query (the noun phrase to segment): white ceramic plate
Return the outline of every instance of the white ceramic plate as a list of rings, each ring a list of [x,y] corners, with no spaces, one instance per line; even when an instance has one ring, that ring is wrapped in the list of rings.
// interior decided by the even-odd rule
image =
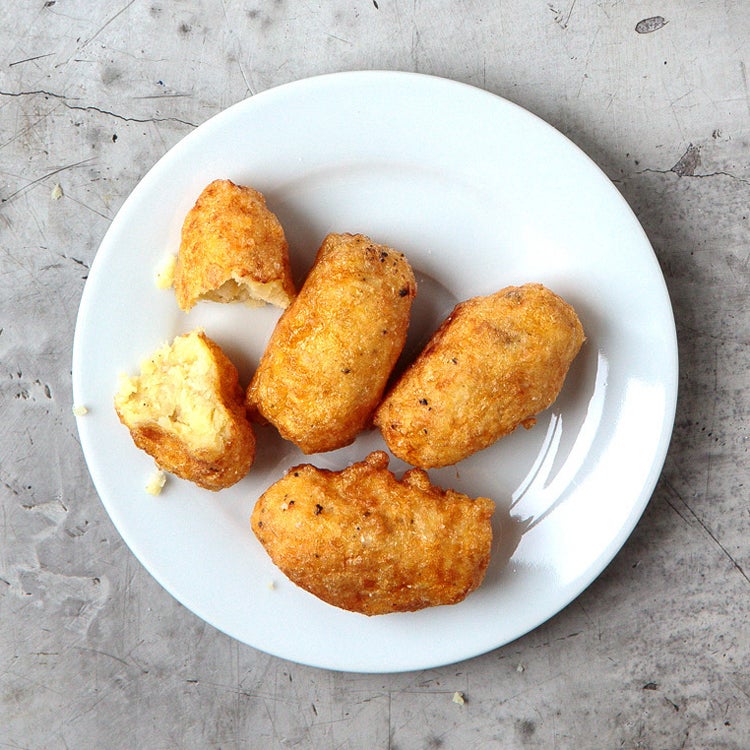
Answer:
[[[646,236],[624,200],[598,168],[560,133],[524,110],[487,92],[443,79],[407,73],[353,72],[307,79],[264,92],[217,115],[180,142],[153,167],[122,206],[99,249],[82,298],[74,344],[73,381],[75,403],[90,410],[78,422],[83,449],[98,493],[123,539],[159,583],[198,616],[242,642],[290,660],[337,670],[383,672],[430,668],[478,655],[523,635],[569,604],[606,566],[630,534],[651,495],[663,463],[673,423],[677,377],[675,326],[663,278]],[[235,361],[247,383],[279,312],[203,302],[187,315],[178,310],[173,293],[155,288],[154,271],[166,254],[177,250],[182,220],[204,185],[220,176],[260,189],[287,231],[296,278],[302,280],[326,232],[360,232],[407,253],[420,283],[407,352],[413,355],[456,301],[524,282],[543,282],[575,306],[589,337],[557,401],[530,431],[520,430],[455,467],[430,472],[433,483],[496,500],[496,542],[485,583],[459,605],[370,618],[332,608],[294,586],[275,568],[250,531],[248,519],[256,498],[291,466],[306,460],[325,468],[341,468],[384,446],[377,432],[363,434],[350,448],[306,458],[269,428],[260,429],[258,459],[249,476],[234,487],[214,495],[172,477],[158,499],[143,491],[154,462],[135,448],[111,406],[119,372],[135,372],[142,357],[179,333],[203,325]],[[394,458],[390,467],[399,474],[406,467]]]

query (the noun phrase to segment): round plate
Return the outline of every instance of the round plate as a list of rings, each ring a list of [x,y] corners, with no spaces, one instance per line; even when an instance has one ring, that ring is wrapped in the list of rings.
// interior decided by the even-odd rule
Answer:
[[[123,539],[159,583],[194,613],[236,639],[286,659],[336,670],[386,672],[430,668],[481,654],[527,633],[567,605],[599,574],[623,544],[644,510],[661,470],[673,424],[677,382],[676,330],[663,277],[645,234],[620,194],[587,156],[553,128],[517,106],[484,91],[444,79],[408,73],[352,72],[311,78],[266,91],[215,116],[171,149],[147,174],[122,206],[98,250],[81,302],[74,345],[73,382],[75,403],[89,409],[78,421],[82,446],[97,491]],[[327,232],[360,232],[406,253],[420,284],[405,354],[413,357],[457,301],[524,282],[541,282],[568,300],[578,311],[588,337],[555,404],[527,431],[522,429],[457,465],[430,472],[432,483],[496,500],[494,553],[483,585],[460,604],[370,618],[331,607],[296,587],[277,570],[249,529],[249,517],[256,498],[291,466],[303,462],[338,470],[384,446],[378,432],[365,432],[347,449],[306,457],[269,428],[259,428],[257,464],[240,484],[215,494],[172,477],[159,498],[144,492],[154,461],[136,448],[112,408],[119,372],[136,373],[141,359],[178,334],[202,325],[235,362],[247,384],[280,311],[204,302],[185,315],[178,308],[172,291],[157,289],[153,274],[168,253],[176,253],[183,218],[206,183],[224,177],[262,191],[287,232],[295,277],[301,282]],[[399,475],[407,467],[394,458],[390,467]]]

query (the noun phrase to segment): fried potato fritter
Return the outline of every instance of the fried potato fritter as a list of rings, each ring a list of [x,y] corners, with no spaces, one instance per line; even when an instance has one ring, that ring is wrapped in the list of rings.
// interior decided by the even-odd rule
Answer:
[[[438,329],[418,358],[402,376],[376,411],[374,419],[391,451],[404,461],[423,468],[438,467],[453,464],[488,446],[520,425],[531,426],[534,415],[549,407],[558,396],[569,368],[584,340],[583,328],[573,308],[558,296],[540,284],[528,284],[520,287],[508,287],[489,296],[473,298],[459,304]]]
[[[120,420],[129,430],[136,445],[153,457],[159,467],[204,488],[216,491],[234,484],[246,475],[255,458],[255,437],[245,412],[243,391],[238,382],[238,371],[218,345],[199,330],[178,337],[142,362],[140,375],[133,377],[122,376],[119,389],[115,397],[115,407]]]
[[[201,298],[219,302],[241,301],[254,307],[268,302],[283,308],[289,305],[296,292],[292,278],[286,238],[277,217],[267,208],[264,195],[249,187],[239,186],[228,180],[215,180],[204,189],[184,220],[174,277],[174,286],[179,308],[188,312]]]
[[[252,418],[270,421],[284,437],[297,445],[307,454],[337,449],[352,442],[369,421],[382,396],[390,374],[405,343],[412,301],[416,293],[416,284],[412,270],[404,255],[389,247],[377,244],[363,235],[331,234],[325,238],[307,278],[295,301],[281,316],[247,392],[247,402]]]
[[[481,497],[476,499],[431,485],[427,474],[418,468],[406,472],[400,482],[388,468],[388,454],[376,450],[364,460],[336,473],[306,464],[294,467],[259,498],[251,517],[251,528],[274,562],[295,584],[336,607],[369,615],[415,610],[432,606],[458,603],[481,584],[489,562],[492,540],[491,518],[495,506],[491,500]]]

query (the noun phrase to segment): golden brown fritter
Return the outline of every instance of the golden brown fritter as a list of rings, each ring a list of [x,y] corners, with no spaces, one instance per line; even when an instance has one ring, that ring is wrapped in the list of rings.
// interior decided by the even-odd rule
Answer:
[[[225,302],[238,300],[251,305],[259,305],[268,302],[283,308],[287,307],[295,295],[288,254],[288,245],[282,228],[276,216],[267,208],[264,195],[249,187],[239,186],[228,180],[215,180],[204,189],[184,220],[174,279],[175,291],[179,307],[187,312],[201,299]]]
[[[380,450],[337,473],[306,464],[294,467],[259,498],[251,517],[251,528],[274,562],[294,583],[333,606],[368,615],[414,610],[461,601],[482,582],[491,556],[493,502],[486,498],[472,499],[465,495],[431,485],[427,474],[418,468],[406,472],[400,482],[388,468],[388,455]]]
[[[490,296],[473,298],[458,305],[433,336],[422,353],[395,385],[376,412],[374,419],[391,451],[406,462],[425,468],[452,464],[488,446],[520,425],[532,426],[533,416],[548,407],[557,398],[570,365],[585,340],[580,320],[571,306],[540,284],[528,284],[520,287],[508,287]]]
[[[251,414],[274,424],[283,437],[295,443],[307,454],[333,450],[349,444],[367,424],[384,391],[388,378],[405,342],[412,301],[416,293],[416,284],[412,270],[403,254],[360,235],[332,234],[326,237],[304,284],[293,304],[282,314],[247,392],[247,402]]]
[[[127,426],[136,445],[154,458],[159,467],[209,490],[217,490],[230,486],[244,477],[252,465],[255,454],[255,437],[245,412],[243,391],[238,382],[238,371],[215,342],[199,330],[178,337],[142,362],[140,375],[133,377],[122,376],[119,390],[115,398],[115,408],[122,423]]]

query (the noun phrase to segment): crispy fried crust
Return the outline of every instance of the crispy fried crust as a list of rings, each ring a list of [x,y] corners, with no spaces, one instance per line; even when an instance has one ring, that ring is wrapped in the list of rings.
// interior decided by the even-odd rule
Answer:
[[[180,247],[174,277],[175,291],[179,307],[186,311],[202,299],[224,302],[238,300],[257,305],[267,302],[286,308],[295,295],[288,254],[288,245],[282,228],[276,216],[267,208],[264,195],[249,187],[239,186],[228,180],[215,180],[204,189],[184,220]]]
[[[473,298],[458,305],[437,331],[419,357],[403,375],[377,410],[374,419],[391,451],[406,462],[425,468],[452,464],[486,447],[523,424],[530,427],[534,415],[545,409],[557,398],[570,365],[585,340],[583,329],[573,307],[540,284],[528,284],[520,287],[508,287],[490,296]]]
[[[296,299],[280,318],[247,392],[247,403],[252,416],[273,423],[283,437],[295,443],[307,454],[332,450],[349,444],[367,424],[384,391],[389,375],[405,343],[412,301],[416,293],[416,283],[409,263],[402,254],[388,247],[376,244],[363,235],[333,234],[325,238],[310,272]]]
[[[234,484],[246,475],[255,458],[255,437],[245,412],[243,391],[238,382],[237,370],[218,345],[199,330],[179,337],[143,362],[140,375],[133,378],[123,378],[115,400],[115,408],[122,423],[127,426],[136,445],[153,457],[161,468],[207,489],[216,491]]]
[[[305,464],[293,468],[260,497],[251,516],[251,528],[274,562],[294,583],[333,606],[368,615],[414,610],[461,601],[482,582],[489,562],[492,539],[491,519],[495,504],[487,498],[472,499],[465,495],[431,485],[426,473],[419,469],[409,470],[399,482],[388,468],[388,456],[377,450],[362,461],[336,473]]]

